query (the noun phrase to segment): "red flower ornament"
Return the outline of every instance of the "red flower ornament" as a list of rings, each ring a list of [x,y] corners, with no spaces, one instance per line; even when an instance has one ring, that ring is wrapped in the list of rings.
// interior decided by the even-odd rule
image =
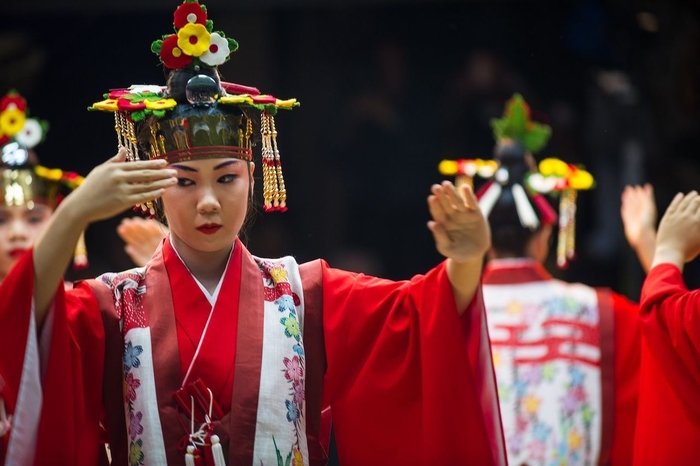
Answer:
[[[27,104],[25,99],[16,93],[9,93],[0,100],[0,112],[5,110],[13,104],[13,107],[22,112],[25,112],[27,108]]]
[[[206,25],[207,16],[206,12],[199,3],[194,2],[190,3],[182,3],[177,9],[174,14],[174,26],[179,30],[189,23]]]
[[[175,33],[163,40],[160,55],[161,60],[166,67],[170,69],[180,69],[185,67],[191,63],[193,59],[192,56],[183,53],[182,49],[178,47],[178,37]]]

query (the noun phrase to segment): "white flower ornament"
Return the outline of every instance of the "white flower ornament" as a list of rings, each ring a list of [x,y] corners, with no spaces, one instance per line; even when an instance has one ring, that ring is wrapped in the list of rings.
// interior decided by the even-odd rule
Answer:
[[[229,56],[230,52],[228,41],[219,34],[214,31],[211,35],[209,49],[200,56],[199,59],[208,66],[217,66],[223,64]]]

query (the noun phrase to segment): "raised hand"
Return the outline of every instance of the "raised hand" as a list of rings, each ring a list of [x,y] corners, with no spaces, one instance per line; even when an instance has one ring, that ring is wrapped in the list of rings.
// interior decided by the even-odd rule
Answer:
[[[77,189],[65,200],[72,205],[78,207],[73,209],[80,219],[89,223],[110,218],[135,205],[149,201],[159,197],[163,193],[164,189],[177,183],[176,171],[166,168],[167,162],[161,159],[157,160],[126,162],[126,150],[122,148],[114,157],[94,168],[86,178],[82,185]]]
[[[93,169],[81,185],[69,195],[57,208],[35,245],[33,254],[34,272],[34,288],[35,314],[37,325],[41,327],[49,305],[53,299],[54,293],[64,274],[81,233],[91,222],[109,218],[135,205],[152,200],[162,195],[164,189],[177,183],[176,170],[166,169],[166,162],[162,160],[126,162],[126,151],[122,148],[117,155]]]
[[[652,266],[662,263],[672,263],[682,270],[684,263],[691,261],[700,254],[700,196],[695,190],[685,195],[678,193],[674,198],[662,218],[658,228],[655,252]]]
[[[481,260],[490,247],[491,239],[489,225],[479,208],[477,200],[471,187],[467,184],[461,185],[459,192],[450,181],[445,181],[440,185],[436,184],[431,187],[432,194],[428,197],[429,209],[433,220],[428,223],[428,227],[433,234],[438,252],[444,256],[459,262],[471,261],[475,259]]]
[[[118,234],[126,244],[125,249],[126,252],[137,266],[143,266],[148,262],[163,238],[168,234],[168,227],[153,219],[146,219],[139,217],[132,218],[124,218],[116,230]]]
[[[479,208],[477,200],[471,187],[464,183],[458,191],[451,182],[445,181],[440,185],[434,185],[430,188],[432,193],[428,198],[429,209],[433,220],[428,222],[428,227],[433,234],[437,250],[447,258],[446,272],[453,289],[456,307],[460,315],[465,312],[474,297],[479,286],[484,256],[491,244],[491,238],[489,224]]]
[[[653,187],[648,183],[643,186],[627,186],[622,193],[621,213],[626,239],[637,255],[645,271],[649,271],[654,252],[656,237],[656,231],[657,213]]]

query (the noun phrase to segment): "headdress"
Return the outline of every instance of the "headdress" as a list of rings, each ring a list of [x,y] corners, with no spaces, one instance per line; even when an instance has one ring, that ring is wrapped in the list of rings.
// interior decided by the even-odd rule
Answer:
[[[493,160],[465,159],[455,161],[443,160],[438,168],[443,175],[456,175],[458,184],[467,182],[473,186],[473,177],[476,175],[489,180],[477,193],[481,210],[494,226],[517,224],[521,227],[534,231],[542,224],[559,224],[557,251],[557,265],[564,268],[575,255],[575,219],[577,191],[591,189],[594,185],[593,177],[584,169],[553,158],[546,158],[537,164],[532,154],[537,153],[546,145],[551,135],[550,126],[531,121],[531,110],[520,94],[515,94],[506,104],[503,118],[491,120],[496,144]],[[559,217],[543,195],[560,196]],[[498,210],[497,219],[491,215]]]
[[[282,100],[260,92],[257,88],[219,81],[217,66],[223,64],[238,47],[237,42],[220,31],[214,31],[205,6],[194,0],[186,0],[174,12],[175,33],[166,35],[152,43],[151,49],[170,72],[169,86],[133,86],[112,91],[104,95],[105,99],[92,105],[89,109],[114,112],[118,144],[128,150],[129,160],[164,158],[171,162],[208,158],[230,157],[253,161],[252,145],[254,126],[250,110],[260,112],[260,133],[262,141],[262,162],[264,207],[266,211],[286,210],[286,191],[280,161],[274,117],[279,109],[290,109],[299,105],[296,99]],[[152,205],[140,206],[153,214]]]
[[[3,198],[2,203],[7,206],[25,206],[31,210],[38,201],[54,209],[65,195],[81,184],[83,178],[75,173],[63,171],[59,169],[49,169],[38,164],[33,148],[44,140],[49,125],[46,121],[30,118],[26,101],[17,91],[11,91],[0,100],[0,142],[1,160],[0,167]],[[82,234],[74,258],[74,267],[79,268],[87,267],[87,258],[84,240]]]

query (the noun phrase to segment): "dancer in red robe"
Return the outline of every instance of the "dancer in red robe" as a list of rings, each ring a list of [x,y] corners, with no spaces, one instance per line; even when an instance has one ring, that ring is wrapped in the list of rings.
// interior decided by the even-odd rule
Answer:
[[[700,351],[700,312],[700,292],[687,290],[682,275],[684,264],[696,258],[700,250],[700,196],[694,191],[684,196],[679,193],[670,204],[659,225],[652,265],[642,288],[641,317],[643,344],[640,401],[635,443],[634,465],[696,464],[697,460],[697,446],[700,441]]]
[[[509,464],[545,465],[550,464],[631,464],[637,408],[640,344],[637,305],[609,290],[555,280],[542,265],[549,254],[553,228],[558,225],[557,259],[562,266],[574,256],[574,219],[576,191],[592,187],[593,180],[589,172],[556,159],[544,159],[537,166],[533,155],[547,144],[551,128],[530,120],[530,109],[520,95],[516,95],[507,104],[503,118],[492,122],[497,143],[493,160],[444,161],[441,165],[444,174],[456,174],[459,182],[469,183],[474,175],[491,178],[479,193],[479,205],[488,217],[492,231],[492,244],[482,281]],[[653,196],[650,191],[635,190],[627,194],[623,217],[630,242],[637,245],[655,222]],[[559,216],[553,209],[545,196],[561,197]]]
[[[489,228],[470,189],[457,190],[450,182],[432,186],[428,202],[432,218],[428,225],[445,260],[424,275],[400,283],[337,270],[320,260],[300,265],[291,257],[265,259],[252,256],[237,238],[253,192],[252,113],[260,110],[263,186],[266,210],[284,210],[286,197],[272,115],[280,108],[293,108],[295,100],[280,100],[249,87],[220,82],[216,68],[238,44],[211,28],[207,10],[196,2],[185,1],[174,14],[176,32],[151,46],[171,72],[167,87],[139,86],[113,92],[94,109],[115,112],[122,148],[116,156],[95,168],[80,187],[61,204],[31,254],[25,255],[0,288],[0,347],[5,406],[12,420],[0,451],[6,464],[97,464],[100,448],[99,424],[106,426],[114,464],[262,464],[321,465],[326,459],[318,441],[321,406],[332,406],[339,455],[343,465],[505,464],[496,391],[479,283],[483,255],[489,246]],[[89,223],[114,216],[134,204],[163,216],[171,231],[147,266],[86,281],[67,292],[58,284],[70,256],[66,252]]]

